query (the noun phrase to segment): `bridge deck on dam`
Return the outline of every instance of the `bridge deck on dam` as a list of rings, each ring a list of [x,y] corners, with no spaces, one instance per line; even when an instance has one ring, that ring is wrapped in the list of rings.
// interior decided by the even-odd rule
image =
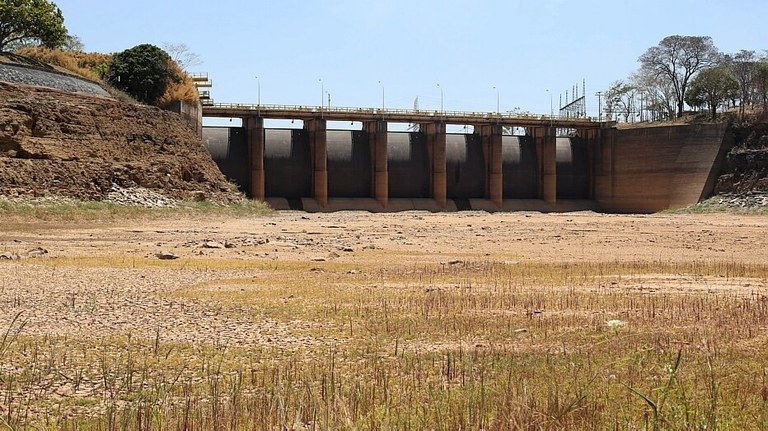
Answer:
[[[498,125],[522,127],[550,127],[576,129],[597,129],[608,123],[595,121],[590,118],[581,118],[553,115],[515,115],[491,112],[438,111],[420,110],[342,107],[331,107],[284,105],[222,104],[203,105],[203,117],[236,118],[258,117],[268,119],[293,119],[306,120],[320,118],[330,121],[358,121],[363,122],[379,120],[389,122],[415,124],[433,122],[442,122],[450,124]]]

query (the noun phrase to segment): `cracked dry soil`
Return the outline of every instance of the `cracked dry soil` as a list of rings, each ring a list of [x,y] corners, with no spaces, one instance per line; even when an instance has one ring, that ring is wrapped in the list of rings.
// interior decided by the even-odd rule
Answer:
[[[757,265],[768,263],[768,217],[723,214],[622,216],[587,213],[553,214],[524,213],[490,214],[476,212],[445,214],[414,212],[394,214],[357,213],[311,214],[284,212],[258,218],[182,218],[101,223],[94,226],[46,223],[14,224],[0,228],[0,251],[19,258],[0,260],[0,328],[7,328],[19,312],[25,322],[24,335],[53,335],[92,339],[128,336],[172,342],[234,346],[267,345],[288,351],[338,341],[330,327],[327,340],[313,334],[324,322],[302,320],[299,316],[278,316],[256,305],[222,300],[205,292],[236,291],[279,296],[280,292],[259,291],[279,275],[278,264],[291,266],[297,274],[341,267],[356,278],[386,267],[444,264],[459,262],[643,262],[732,262]],[[707,288],[768,292],[764,281],[743,286],[733,280],[706,279]],[[658,282],[658,290],[697,285],[687,277],[672,281],[668,277]],[[155,257],[161,250],[176,254],[178,259],[165,261]],[[28,255],[26,251],[41,248],[49,253]],[[246,286],[231,280],[252,280]],[[655,283],[652,278],[641,282],[647,286]],[[291,297],[277,298],[286,303]]]

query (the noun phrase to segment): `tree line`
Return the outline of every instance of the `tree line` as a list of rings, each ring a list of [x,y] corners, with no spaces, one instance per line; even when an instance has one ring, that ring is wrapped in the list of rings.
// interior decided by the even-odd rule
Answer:
[[[714,121],[720,108],[738,107],[742,118],[747,108],[754,107],[768,108],[768,50],[760,57],[755,51],[745,50],[730,54],[720,52],[709,36],[686,36],[675,35],[666,37],[639,57],[640,68],[627,79],[614,81],[607,90],[600,94],[605,97],[601,114],[610,119],[629,121],[660,121],[683,116],[686,105],[695,110],[707,109]]]

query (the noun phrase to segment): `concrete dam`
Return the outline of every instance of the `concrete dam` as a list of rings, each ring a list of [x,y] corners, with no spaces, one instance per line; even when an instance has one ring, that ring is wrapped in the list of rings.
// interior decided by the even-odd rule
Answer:
[[[342,119],[363,122],[363,130],[326,130],[326,120],[335,118],[326,111],[321,119],[316,111],[289,115],[273,114],[282,118],[298,117],[305,122],[301,129],[273,129],[263,127],[263,119],[270,115],[248,108],[243,112],[222,112],[220,116],[243,117],[243,127],[203,127],[203,140],[214,160],[225,175],[250,197],[267,201],[273,208],[312,211],[360,210],[377,211],[398,211],[416,209],[435,211],[473,210],[500,211],[532,210],[546,212],[590,209],[611,212],[651,212],[694,204],[711,193],[722,160],[731,143],[724,124],[706,124],[628,129],[617,129],[604,123],[588,124],[570,120],[493,118],[493,113],[472,120],[474,133],[463,134],[445,133],[446,118],[441,115],[429,122],[416,118],[413,122],[421,125],[418,132],[390,131],[378,113],[346,114]],[[525,136],[504,135],[502,125],[524,127]],[[558,130],[568,130],[568,137],[556,136]]]

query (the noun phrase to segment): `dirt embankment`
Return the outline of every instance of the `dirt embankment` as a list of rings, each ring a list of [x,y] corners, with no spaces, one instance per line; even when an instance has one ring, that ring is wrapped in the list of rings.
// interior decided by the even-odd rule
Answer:
[[[226,202],[241,199],[241,195],[235,191],[218,169],[198,137],[178,115],[152,107],[125,104],[109,98],[72,93],[46,88],[0,82],[0,196],[58,196],[101,201],[115,185],[124,188],[139,187],[149,189],[173,199],[204,199]]]

